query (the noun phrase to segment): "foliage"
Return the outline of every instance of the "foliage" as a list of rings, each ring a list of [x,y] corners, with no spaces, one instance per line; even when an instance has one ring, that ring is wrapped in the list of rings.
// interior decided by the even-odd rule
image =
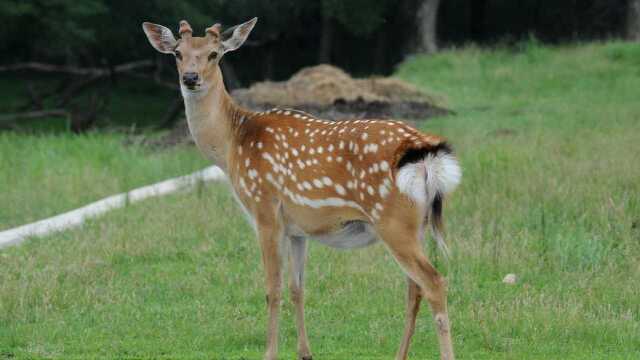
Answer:
[[[354,35],[363,36],[368,35],[375,31],[385,23],[389,13],[392,9],[394,5],[398,5],[396,1],[390,0],[372,1],[362,0],[343,1],[339,0],[324,0],[322,3],[322,15],[334,18]]]
[[[140,22],[145,21],[159,22],[174,28],[179,19],[188,19],[195,29],[204,29],[215,21],[224,22],[227,26],[244,21],[253,16],[263,17],[265,35],[257,34],[252,37],[267,37],[288,32],[289,37],[297,36],[302,31],[309,31],[302,22],[295,23],[301,15],[307,19],[317,16],[319,9],[316,3],[285,0],[268,1],[252,0],[231,1],[227,0],[209,1],[202,0],[183,2],[168,0],[157,0],[138,2],[119,0],[89,0],[80,2],[69,0],[8,0],[0,4],[0,19],[10,24],[9,31],[0,35],[1,42],[6,44],[4,50],[13,50],[8,59],[17,60],[32,59],[67,62],[81,62],[93,64],[121,62],[138,58],[149,53],[140,30]],[[384,12],[392,2],[388,0],[376,2],[374,6],[363,6],[362,1],[343,1],[326,0],[320,5],[327,16],[334,17],[349,31],[355,34],[367,34],[379,28],[384,18]]]
[[[530,40],[514,52],[512,48],[487,51],[472,47],[428,57],[414,57],[402,65],[396,75],[447,95],[457,115],[428,121],[423,128],[449,137],[463,163],[463,184],[444,205],[452,257],[448,264],[438,260],[438,268],[447,273],[454,341],[460,359],[635,359],[640,357],[640,304],[636,298],[640,275],[640,175],[637,126],[639,73],[635,58],[639,45],[615,43],[549,48]],[[253,232],[224,184],[210,184],[197,191],[153,199],[107,214],[83,227],[0,251],[0,358],[259,358],[264,347],[265,319],[263,276],[258,246]],[[312,242],[307,270],[307,328],[315,357],[333,359],[389,359],[396,351],[403,326],[405,283],[402,273],[381,244],[357,251],[340,252]],[[16,189],[13,199],[28,198],[9,218],[0,215],[0,228],[56,213],[87,200],[84,192],[73,191],[67,184],[94,191],[93,197],[192,169],[202,163],[195,151],[161,154],[137,148],[119,149],[116,140],[94,136],[31,138],[27,135],[3,136],[1,151],[24,156],[26,146],[36,148],[14,177],[0,171],[0,189]],[[437,358],[437,342],[427,306],[422,307],[411,352],[412,358]],[[285,296],[281,327],[281,358],[294,358],[296,347],[294,314]],[[513,287],[501,283],[505,273],[517,273],[519,280]],[[37,197],[27,195],[44,187]]]
[[[108,66],[154,55],[140,29],[141,21],[155,21],[176,30],[179,19],[189,19],[197,33],[216,21],[231,26],[255,16],[261,19],[252,37],[253,43],[252,58],[270,59],[279,65],[277,69],[250,61],[240,60],[244,68],[252,68],[247,74],[239,74],[246,79],[281,78],[317,61],[318,41],[324,34],[323,18],[328,18],[335,40],[332,45],[332,62],[356,73],[387,72],[410,51],[416,29],[414,16],[421,0],[348,0],[295,1],[289,0],[198,0],[188,1],[160,0],[138,1],[114,0],[4,0],[0,5],[0,20],[5,25],[0,37],[1,63],[31,60],[50,62]],[[531,33],[546,41],[600,37],[620,34],[627,0],[591,0],[579,2],[557,2],[538,0],[511,1],[489,0],[475,2],[452,0],[441,3],[438,31],[441,43],[462,43],[470,41],[493,41],[505,38],[518,39]],[[296,49],[297,56],[292,60],[290,48]]]
[[[106,14],[107,9],[102,0],[73,1],[69,0],[44,0],[38,1],[6,0],[0,6],[0,20],[8,31],[2,33],[0,43],[6,44],[6,48],[0,50],[9,52],[20,57],[45,58],[63,58],[70,55],[79,56],[83,55],[79,49],[95,40],[95,19]]]

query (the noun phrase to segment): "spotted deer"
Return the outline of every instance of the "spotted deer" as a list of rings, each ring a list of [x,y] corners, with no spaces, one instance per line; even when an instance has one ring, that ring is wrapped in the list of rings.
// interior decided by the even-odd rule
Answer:
[[[219,62],[224,53],[240,48],[257,22],[256,18],[223,31],[219,23],[207,28],[205,37],[194,37],[191,26],[185,21],[180,22],[178,41],[167,27],[145,22],[143,28],[152,46],[159,52],[175,56],[189,128],[199,150],[226,172],[235,195],[254,226],[261,247],[266,286],[268,321],[265,359],[275,359],[277,355],[278,321],[281,290],[282,259],[288,251],[290,268],[289,286],[295,310],[298,338],[298,358],[312,359],[304,322],[304,271],[308,237],[333,247],[346,249],[366,246],[381,240],[406,274],[408,285],[405,329],[396,359],[406,359],[421,299],[425,298],[431,307],[439,340],[441,359],[454,359],[446,296],[446,281],[424,255],[422,244],[428,222],[438,244],[445,248],[441,233],[443,198],[459,184],[461,171],[449,145],[442,137],[423,133],[399,121],[375,120],[327,121],[297,110],[277,109],[260,112],[249,111],[235,104],[225,89]]]

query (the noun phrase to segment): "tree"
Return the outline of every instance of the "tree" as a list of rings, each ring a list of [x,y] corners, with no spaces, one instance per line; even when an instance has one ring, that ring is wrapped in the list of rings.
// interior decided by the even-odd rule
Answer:
[[[438,51],[437,40],[436,26],[437,24],[437,16],[440,0],[423,0],[419,7],[416,15],[418,28],[417,35],[417,52],[432,53]]]
[[[0,35],[0,51],[10,59],[15,58],[51,58],[67,60],[71,56],[82,56],[82,49],[89,43],[94,40],[96,31],[94,25],[96,18],[107,13],[107,9],[102,0],[89,0],[80,2],[72,0],[44,1],[37,1],[3,0],[0,4],[0,19],[4,30]]]
[[[485,8],[486,10],[487,0],[476,0],[470,3],[470,24],[471,36],[474,41],[482,42],[484,39]]]
[[[331,62],[331,53],[334,25],[331,17],[323,10],[322,14],[320,42],[318,56],[318,63],[327,63]]]
[[[627,11],[626,28],[626,35],[629,40],[636,41],[640,41],[640,0],[629,0],[628,5]]]

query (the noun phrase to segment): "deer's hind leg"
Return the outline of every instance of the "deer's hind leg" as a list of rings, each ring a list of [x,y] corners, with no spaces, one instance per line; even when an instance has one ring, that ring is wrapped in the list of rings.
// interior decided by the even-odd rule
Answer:
[[[399,204],[393,209],[389,209],[394,216],[383,217],[376,226],[379,235],[408,277],[419,286],[421,295],[429,303],[435,323],[440,347],[441,360],[453,360],[454,356],[450,331],[450,326],[447,308],[447,298],[446,281],[438,272],[428,260],[424,253],[422,245],[424,215],[412,204]],[[405,359],[409,344],[411,331],[406,330],[413,330],[410,317],[416,315],[409,313],[403,343],[398,353],[398,359]]]
[[[400,347],[397,354],[396,359],[403,360],[407,358],[411,339],[415,331],[416,320],[422,297],[420,288],[417,283],[408,277],[407,282],[406,317],[405,328]]]

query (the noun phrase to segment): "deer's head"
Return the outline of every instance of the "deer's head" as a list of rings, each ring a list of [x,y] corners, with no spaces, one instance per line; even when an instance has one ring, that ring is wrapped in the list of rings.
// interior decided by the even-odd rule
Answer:
[[[152,46],[159,52],[175,56],[182,92],[206,92],[216,79],[215,75],[219,70],[218,64],[223,55],[227,52],[238,49],[244,43],[258,19],[254,18],[245,23],[232,27],[222,33],[220,24],[216,24],[206,29],[205,37],[194,37],[192,27],[184,20],[180,22],[179,37],[177,41],[170,29],[163,26],[147,22],[142,24],[145,33]]]

